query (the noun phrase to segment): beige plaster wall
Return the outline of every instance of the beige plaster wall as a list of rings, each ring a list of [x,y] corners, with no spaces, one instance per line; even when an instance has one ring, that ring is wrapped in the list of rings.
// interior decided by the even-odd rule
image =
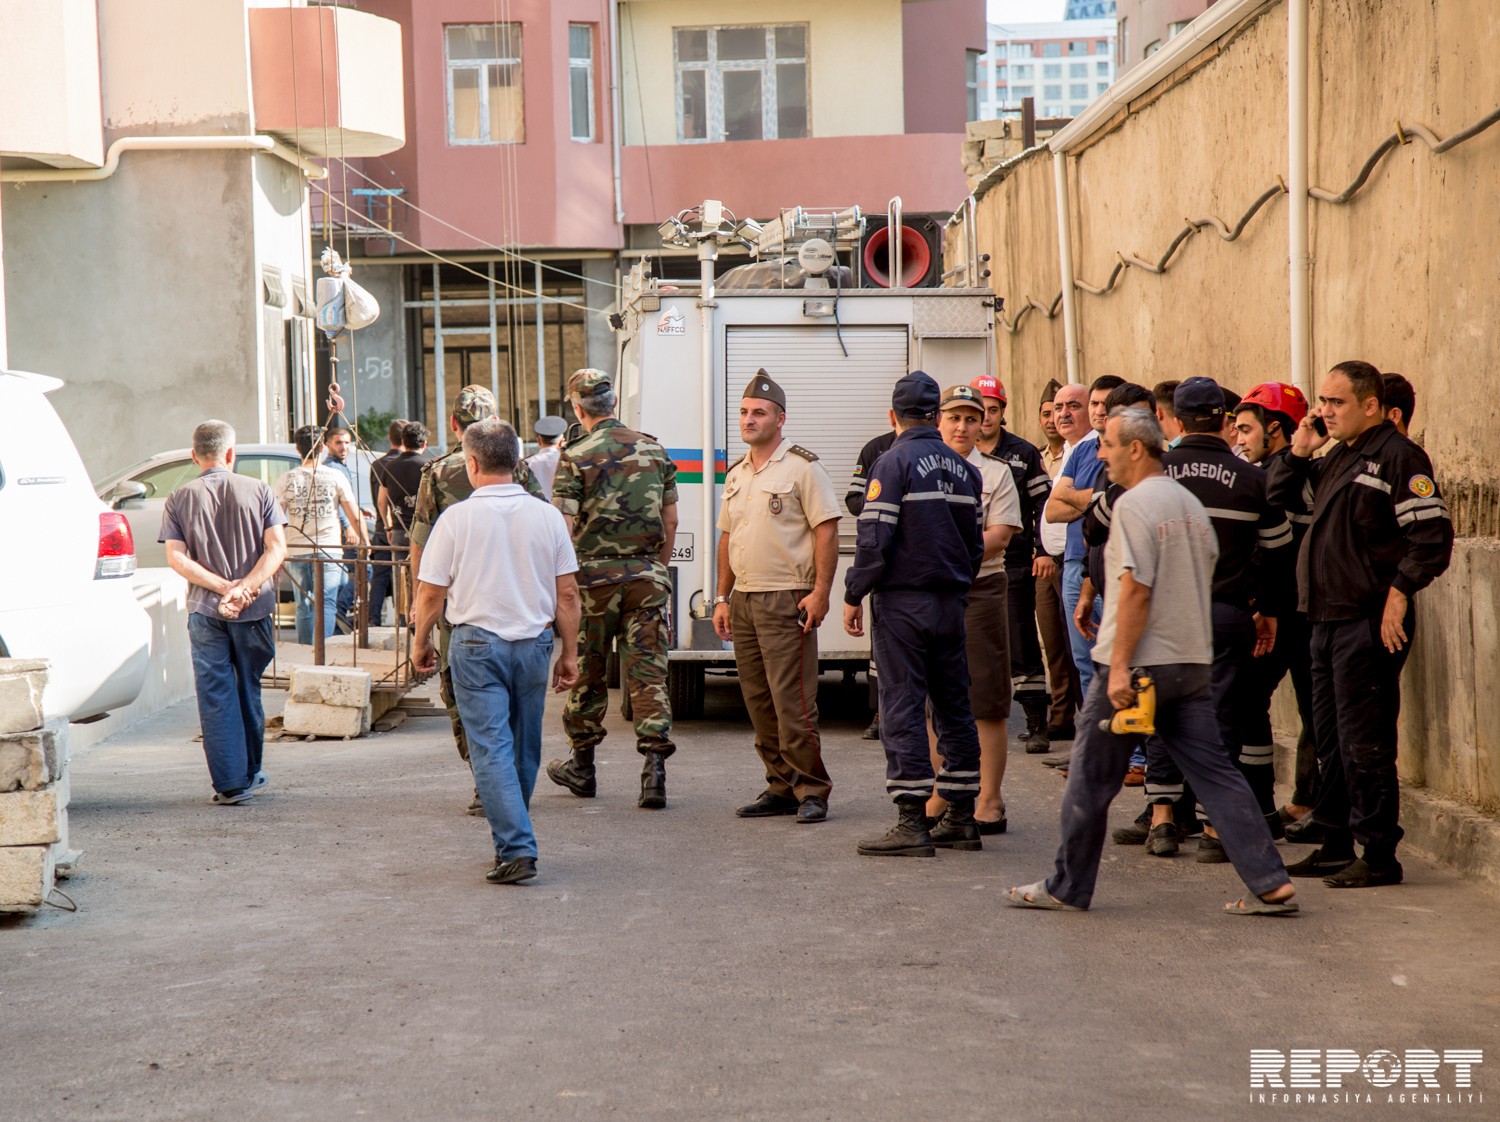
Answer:
[[[1409,376],[1419,393],[1412,434],[1430,451],[1462,537],[1451,571],[1418,597],[1419,633],[1405,680],[1401,770],[1407,780],[1488,810],[1500,810],[1500,743],[1487,671],[1500,656],[1496,622],[1500,568],[1497,425],[1500,405],[1489,379],[1500,358],[1500,286],[1494,281],[1500,226],[1500,130],[1500,125],[1439,157],[1417,140],[1391,153],[1349,205],[1312,204],[1314,378],[1339,360],[1358,357]],[[1137,101],[1132,114],[1069,161],[1076,276],[1100,286],[1122,252],[1155,262],[1187,219],[1216,215],[1232,226],[1259,193],[1285,175],[1285,8],[1277,4],[1216,51]],[[1489,0],[1329,0],[1311,7],[1311,183],[1341,191],[1397,121],[1422,123],[1446,138],[1500,107],[1500,23]],[[1288,378],[1286,197],[1270,201],[1235,244],[1204,230],[1190,238],[1161,277],[1130,267],[1107,296],[1078,293],[1083,378],[1112,372],[1144,383],[1205,373],[1240,391],[1259,381]],[[1010,322],[1029,295],[1049,306],[1059,292],[1050,153],[1019,158],[979,201],[977,226]],[[1037,390],[1064,369],[1063,320],[1029,313],[1017,333],[996,332],[1015,430],[1034,439]],[[950,236],[949,266],[958,259]]]
[[[905,129],[901,0],[821,0],[816,5],[797,0],[758,0],[754,3],[720,3],[709,6],[690,0],[622,4],[621,27],[625,144],[676,145],[677,139],[673,28],[756,24],[805,23],[809,25],[810,104],[812,136],[900,135]]]

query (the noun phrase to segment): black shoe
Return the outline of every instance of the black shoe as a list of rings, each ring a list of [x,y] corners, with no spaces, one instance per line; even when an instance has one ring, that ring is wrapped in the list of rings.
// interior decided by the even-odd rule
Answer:
[[[873,716],[869,725],[864,731],[861,738],[864,740],[879,740],[880,736],[880,718],[878,710]]]
[[[1393,859],[1388,863],[1373,868],[1363,859],[1357,859],[1339,872],[1323,878],[1323,883],[1329,888],[1360,888],[1399,885],[1403,879],[1403,869],[1399,862]]]
[[[897,825],[880,837],[863,841],[857,844],[857,852],[861,855],[934,857],[935,850],[925,823],[924,805],[921,800],[903,800],[897,804],[899,818]]]
[[[1145,845],[1152,831],[1149,822],[1143,823],[1136,821],[1128,826],[1115,829],[1111,834],[1111,838],[1114,843],[1120,845]]]
[[[535,879],[537,875],[536,858],[521,857],[506,861],[497,858],[494,867],[485,874],[485,879],[491,884],[521,884]]]
[[[1050,741],[1073,741],[1076,736],[1076,730],[1074,722],[1070,721],[1059,725],[1051,725],[1046,728],[1046,734]]]
[[[932,846],[962,851],[980,851],[983,845],[978,828],[973,816],[974,804],[973,798],[950,802],[940,821],[928,831]]]
[[[1310,844],[1321,845],[1333,839],[1329,828],[1318,822],[1309,814],[1297,822],[1283,827],[1283,835],[1286,840],[1300,844]]]
[[[1146,851],[1151,855],[1161,857],[1175,856],[1180,850],[1181,833],[1173,822],[1165,822],[1150,828],[1146,844]]]
[[[1280,840],[1284,838],[1286,827],[1280,816],[1279,812],[1275,811],[1271,811],[1265,815],[1266,820],[1272,836],[1273,840]]]
[[[974,819],[979,835],[984,836],[1003,834],[1007,832],[1007,818],[1003,813],[998,820],[984,820]]]
[[[1023,699],[1021,703],[1027,719],[1027,730],[1022,739],[1027,754],[1044,754],[1051,750],[1047,729],[1047,710],[1050,705],[1045,693],[1042,697]]]
[[[798,824],[822,822],[826,820],[828,811],[826,799],[818,796],[809,796],[801,800],[797,807],[795,820]]]
[[[1205,864],[1227,863],[1229,859],[1220,839],[1209,835],[1205,832],[1200,839],[1196,857],[1196,862]]]
[[[734,812],[738,818],[755,818],[798,814],[799,804],[797,800],[789,797],[777,795],[768,791],[758,796],[752,803],[740,807]]]
[[[661,809],[666,807],[665,784],[665,756],[662,752],[650,751],[644,753],[645,759],[641,779],[641,791],[637,806],[644,809]]]
[[[1302,860],[1286,866],[1286,871],[1289,877],[1327,877],[1341,872],[1355,863],[1355,858],[1352,853],[1345,855],[1329,855],[1321,848],[1315,850]]]
[[[596,794],[596,782],[594,766],[594,749],[575,749],[570,760],[552,760],[546,766],[546,773],[553,782],[568,789],[574,795],[581,798],[593,798]]]

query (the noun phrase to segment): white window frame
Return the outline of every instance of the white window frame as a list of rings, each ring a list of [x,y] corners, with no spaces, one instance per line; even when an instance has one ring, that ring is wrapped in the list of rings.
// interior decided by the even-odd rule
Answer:
[[[569,41],[568,56],[570,139],[579,143],[591,143],[597,140],[595,69],[594,64],[597,24],[576,22],[570,22],[568,26]],[[573,79],[575,72],[582,70],[586,75],[586,108],[587,124],[586,135],[579,135],[576,128],[573,100]],[[574,55],[572,45],[572,33],[575,28],[585,29],[589,38],[589,54],[587,58],[581,58]]]
[[[498,26],[493,23],[442,24],[445,66],[447,141],[450,146],[494,146],[525,143],[526,130],[525,113],[524,70],[522,59],[524,48],[522,25],[519,21],[507,21],[497,24],[517,47],[515,58],[469,59],[454,60],[449,55],[449,30],[480,26],[485,27]],[[517,80],[516,85],[521,91],[521,123],[520,136],[514,139],[502,140],[489,139],[490,133],[488,86],[488,68],[496,65],[511,65],[515,67]],[[480,124],[481,137],[475,139],[457,138],[455,132],[454,101],[454,73],[461,69],[472,69],[478,72]]]
[[[761,24],[735,24],[673,27],[672,31],[675,79],[674,92],[677,142],[681,144],[721,143],[726,141],[724,110],[723,74],[730,71],[760,72],[762,83],[762,140],[779,139],[779,98],[778,79],[779,63],[803,65],[807,87],[804,93],[807,115],[806,137],[812,137],[811,70],[811,29],[808,23],[784,22]],[[683,76],[686,71],[702,71],[705,75],[708,120],[705,137],[685,137],[683,105]],[[766,57],[760,59],[722,60],[718,58],[718,33],[722,31],[760,29],[767,37]],[[678,34],[690,31],[706,31],[708,40],[708,60],[684,61],[678,57]],[[804,35],[804,51],[801,57],[781,57],[776,54],[775,35],[777,28],[801,27]]]

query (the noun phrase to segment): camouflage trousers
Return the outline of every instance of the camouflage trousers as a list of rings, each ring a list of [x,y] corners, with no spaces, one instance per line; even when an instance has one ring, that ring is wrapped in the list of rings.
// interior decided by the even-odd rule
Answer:
[[[671,716],[667,682],[667,613],[670,589],[651,578],[581,589],[582,611],[578,645],[579,678],[568,699],[563,716],[564,728],[574,749],[592,748],[605,738],[603,719],[608,708],[607,657],[612,640],[618,643],[621,684],[629,696],[639,752],[670,754],[676,749],[671,740]]]
[[[448,654],[452,631],[451,625],[443,618],[437,622],[440,695],[449,716],[458,753],[466,763],[469,759],[469,752],[462,720],[457,706]]]

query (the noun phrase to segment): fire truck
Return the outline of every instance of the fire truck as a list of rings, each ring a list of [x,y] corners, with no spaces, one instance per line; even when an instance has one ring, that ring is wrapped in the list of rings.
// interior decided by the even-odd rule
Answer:
[[[868,638],[851,638],[842,629],[842,579],[855,551],[855,519],[843,505],[860,448],[889,427],[890,389],[907,372],[922,368],[944,386],[995,371],[994,322],[1001,302],[983,282],[988,273],[971,240],[954,255],[963,259],[933,287],[908,287],[930,271],[926,257],[938,251],[904,222],[898,198],[872,238],[860,209],[790,210],[768,225],[735,220],[714,200],[675,216],[660,226],[665,245],[695,247],[701,268],[697,282],[657,278],[645,258],[630,271],[611,322],[617,335],[619,415],[626,424],[654,436],[677,464],[679,525],[670,570],[673,585],[669,685],[674,714],[689,720],[702,714],[706,671],[733,668],[733,650],[715,634],[710,617],[716,589],[716,522],[725,473],[747,450],[737,427],[740,393],[761,367],[784,388],[788,400],[785,438],[817,454],[840,496],[839,565],[831,595],[833,607],[818,632],[821,669],[864,670],[868,659]],[[719,252],[732,244],[749,250],[751,262],[714,276]]]

